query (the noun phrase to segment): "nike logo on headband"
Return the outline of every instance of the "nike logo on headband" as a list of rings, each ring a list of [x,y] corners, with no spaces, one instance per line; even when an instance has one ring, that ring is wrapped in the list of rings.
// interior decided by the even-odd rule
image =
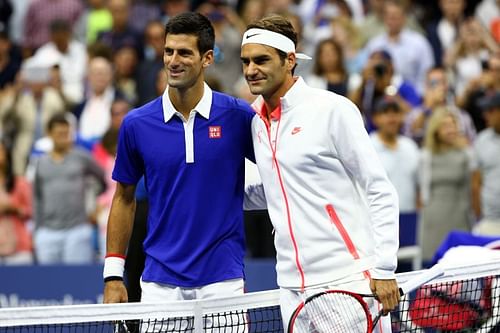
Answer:
[[[247,35],[246,38],[247,39],[257,35],[260,35],[260,33],[254,33],[256,34]]]

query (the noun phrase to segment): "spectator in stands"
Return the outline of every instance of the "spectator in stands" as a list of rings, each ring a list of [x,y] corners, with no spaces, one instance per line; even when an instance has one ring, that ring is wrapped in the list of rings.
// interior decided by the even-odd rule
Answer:
[[[408,81],[415,86],[420,95],[422,94],[425,80],[425,76],[427,72],[434,64],[432,49],[427,39],[420,34],[405,27],[406,15],[405,8],[400,2],[393,0],[386,0],[384,6],[384,23],[386,28],[386,32],[371,39],[366,46],[367,53],[370,54],[375,50],[384,49],[388,51],[392,57],[396,73],[402,76],[404,80]]]
[[[207,75],[217,78],[222,84],[222,92],[234,93],[234,87],[236,82],[241,75],[241,67],[240,54],[242,31],[242,27],[243,23],[234,10],[222,0],[211,0],[204,3],[196,10],[210,19],[215,31],[215,64],[207,69]]]
[[[50,23],[57,19],[63,20],[71,24],[71,29],[73,29],[75,24],[79,19],[83,12],[83,6],[80,0],[38,0],[31,2],[27,10],[24,20],[24,39],[23,44],[25,55],[28,56],[32,54],[35,50],[50,40]]]
[[[12,153],[13,169],[15,175],[24,175],[29,157],[33,150],[35,142],[39,139],[45,136],[45,129],[48,121],[53,115],[66,111],[65,101],[60,88],[53,86],[58,79],[51,79],[52,76],[57,74],[45,65],[39,64],[37,59],[31,58],[26,60],[21,71],[21,76],[18,83],[12,91],[4,97],[4,102],[8,105],[6,117],[9,117],[14,124],[15,130],[12,134],[13,148]]]
[[[107,223],[113,195],[117,184],[112,179],[112,172],[114,165],[119,130],[124,117],[131,110],[131,104],[125,99],[120,98],[113,101],[110,110],[111,119],[110,126],[101,139],[93,148],[92,155],[96,161],[104,171],[107,185],[106,191],[102,193],[97,197],[95,210],[93,214],[94,219],[97,223],[99,243],[99,258],[103,261],[106,250],[105,246],[106,242],[106,233]]]
[[[86,212],[84,193],[87,177],[94,177],[101,185],[103,191],[106,186],[103,170],[96,163],[90,154],[73,146],[73,140],[70,125],[66,115],[59,114],[52,117],[48,122],[47,131],[53,142],[53,150],[39,158],[36,165],[34,181],[35,232],[34,237],[35,252],[38,263],[43,264],[88,264],[94,261],[94,251],[92,235],[93,230]]]
[[[30,183],[23,177],[13,175],[11,159],[11,152],[5,142],[0,142],[0,265],[6,264],[7,265],[29,264],[33,263],[32,244],[31,235],[28,229],[27,224],[31,216],[32,210],[32,199]]]
[[[386,29],[384,23],[384,8],[385,0],[368,0],[368,12],[366,16],[362,22],[360,22],[360,31],[362,35],[363,44],[366,44],[367,42],[375,37],[384,33]],[[410,11],[405,10],[406,14],[405,27],[414,31],[421,33],[423,31],[418,22],[415,16]]]
[[[500,0],[482,0],[476,8],[475,15],[480,21],[486,29],[488,29],[497,42],[500,43]]]
[[[434,55],[434,61],[436,66],[443,66],[443,60],[444,50],[451,48],[458,34],[458,28],[464,17],[464,12],[466,3],[465,0],[439,0],[439,8],[441,12],[441,17],[427,25],[426,30],[427,37],[432,47]]]
[[[291,10],[285,11],[279,14],[290,22],[297,33],[297,39],[296,52],[304,52],[307,47],[305,38],[304,37],[304,27],[301,19],[299,15],[295,13]],[[296,66],[295,75],[304,77],[308,75],[312,72],[312,61],[306,60],[304,61],[300,60],[300,66]],[[305,54],[313,54],[309,52]]]
[[[446,52],[444,62],[448,70],[453,74],[454,80],[454,87],[457,94],[462,94],[469,81],[479,76],[483,69],[483,64],[486,63],[490,55],[500,51],[500,47],[485,28],[481,25],[477,19],[473,18],[469,18],[460,24],[459,35],[453,46]]]
[[[331,21],[337,18],[344,18],[352,22],[352,12],[348,4],[344,0],[339,1],[335,0],[329,1],[322,1],[315,4],[316,0],[304,1],[299,5],[300,21],[303,27],[301,33],[303,36],[303,47],[307,53],[312,54],[318,43],[322,40],[328,38],[333,37],[330,25]],[[289,9],[290,13],[294,9]]]
[[[142,33],[145,29],[148,23],[152,21],[160,20],[161,16],[161,12],[159,2],[164,0],[133,0],[131,2],[130,15],[133,19],[129,23],[131,28],[135,31]]]
[[[123,98],[118,97],[118,98],[114,100],[111,106],[110,111],[111,116],[110,129],[119,130],[123,121],[123,119],[127,113],[131,110],[132,106],[128,100]]]
[[[331,17],[336,12],[345,12],[348,16],[352,18],[354,23],[358,25],[363,21],[365,17],[363,5],[363,0],[326,0],[328,1],[320,0],[304,0],[299,3],[298,11],[301,15],[301,19],[305,22],[313,21],[315,16],[322,12],[330,13]]]
[[[167,76],[165,71],[163,70],[162,70],[158,72],[155,83],[155,87],[157,95],[157,96],[161,96],[167,87]]]
[[[85,17],[83,21],[85,25],[84,30],[85,36],[85,40],[87,44],[91,44],[95,42],[99,34],[100,33],[111,30],[113,22],[111,14],[106,4],[107,0],[88,0],[88,7],[85,12]]]
[[[11,41],[9,37],[6,29],[0,27],[0,93],[6,86],[14,84],[15,79],[18,72],[21,66],[22,60],[20,49]]]
[[[395,96],[405,115],[410,110],[410,106],[416,106],[420,104],[420,98],[412,84],[401,78],[401,76],[395,73],[392,63],[392,58],[388,52],[384,51],[375,51],[370,56],[361,74],[360,82],[350,95],[350,99],[359,107],[365,118],[366,126],[369,131],[373,130],[373,125],[371,121],[371,114],[377,99],[387,94]]]
[[[345,66],[349,73],[359,73],[362,69],[367,57],[361,52],[362,44],[360,30],[349,18],[343,17],[338,17],[331,20],[330,27],[332,38],[341,45],[344,55]]]
[[[92,154],[95,160],[104,171],[107,184],[107,190],[97,197],[95,210],[93,214],[93,218],[97,224],[99,257],[100,261],[104,261],[106,250],[106,237],[107,221],[111,205],[113,194],[116,187],[111,177],[115,159],[118,136],[118,129],[110,128],[105,132],[102,138],[93,148]]]
[[[342,46],[333,39],[326,39],[317,44],[313,67],[313,73],[305,78],[306,82],[311,86],[328,90],[347,97],[348,87],[348,82],[349,76],[345,67]]]
[[[432,259],[436,250],[443,240],[451,230],[458,230],[471,231],[471,225],[470,184],[472,168],[472,155],[461,138],[458,127],[458,121],[454,113],[445,107],[443,107],[433,112],[426,130],[424,145],[420,159],[419,172],[419,179],[422,205],[421,217],[419,227],[418,241],[423,251],[422,255],[424,264]]]
[[[294,5],[295,1],[291,0],[266,0],[266,11],[265,15],[270,14],[277,13],[281,13],[279,14],[292,10]]]
[[[161,16],[160,21],[165,25],[170,18],[182,13],[189,11],[191,5],[189,0],[162,0],[161,3]]]
[[[159,21],[152,21],[146,26],[145,35],[144,58],[138,67],[137,76],[137,80],[140,80],[140,84],[137,86],[138,100],[138,104],[143,104],[157,97],[155,86],[156,79],[158,72],[162,70],[163,66],[164,40],[164,25]]]
[[[137,71],[138,57],[135,49],[129,46],[124,46],[117,50],[114,55],[114,85],[132,105],[136,105],[138,100],[137,85]],[[141,84],[145,78],[139,77]]]
[[[474,228],[474,232],[478,234],[496,236],[500,236],[500,206],[499,204],[500,192],[500,90],[496,90],[482,99],[482,104],[487,120],[488,128],[480,133],[475,143],[474,148],[477,161],[477,168],[474,173],[473,178],[473,206],[476,218],[480,221]]]
[[[427,74],[423,101],[422,105],[415,108],[407,115],[405,122],[404,134],[414,139],[421,146],[425,134],[428,121],[430,117],[437,108],[446,107],[455,114],[459,130],[461,136],[468,143],[472,143],[476,136],[476,131],[470,115],[465,111],[460,109],[456,106],[454,97],[450,90],[445,69],[440,67],[434,67]]]
[[[130,11],[131,9],[130,0],[108,0],[108,8],[112,16],[113,22],[111,30],[103,32],[99,34],[97,40],[111,47],[114,53],[115,52],[122,47],[127,46],[135,48],[137,52],[137,54],[142,56],[143,52],[142,47],[142,40],[138,32],[137,32],[129,25]]]
[[[89,89],[86,99],[74,109],[74,113],[78,120],[78,135],[79,139],[87,148],[91,148],[94,143],[98,141],[109,127],[111,118],[109,112],[111,105],[117,94],[116,90],[113,85],[113,72],[112,65],[107,59],[100,57],[95,57],[90,60],[88,67],[88,83]]]
[[[261,18],[265,15],[266,11],[266,0],[247,0],[243,1],[239,14],[243,24],[243,30],[239,31],[244,34],[245,29],[248,24]]]
[[[383,96],[378,100],[373,112],[373,120],[376,130],[369,135],[385,169],[389,178],[395,187],[399,197],[399,202],[400,214],[416,213],[417,209],[417,183],[418,179],[417,175],[419,159],[419,151],[418,147],[413,140],[399,134],[403,122],[404,116],[402,108],[398,104],[397,100],[390,96]]]
[[[478,132],[482,131],[486,126],[484,116],[483,109],[479,104],[480,99],[483,98],[488,91],[496,91],[500,90],[500,52],[493,53],[488,60],[485,67],[479,76],[469,81],[464,92],[460,95],[458,95],[457,101],[457,105],[468,112],[471,116]]]
[[[87,67],[87,53],[85,45],[72,37],[72,31],[69,22],[57,19],[50,23],[50,41],[42,45],[35,53],[34,57],[42,59],[58,65],[61,77],[62,90],[66,100],[72,104],[80,103],[83,98],[84,83]]]

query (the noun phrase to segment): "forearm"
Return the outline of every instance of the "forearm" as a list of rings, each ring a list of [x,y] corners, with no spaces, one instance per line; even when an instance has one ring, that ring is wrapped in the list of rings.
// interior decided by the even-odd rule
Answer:
[[[126,289],[123,282],[124,258],[132,230],[135,211],[135,185],[131,185],[123,184],[118,182],[113,199],[107,227],[107,255],[104,265],[103,277],[105,282],[104,297],[104,303],[112,303],[127,302],[128,298]]]
[[[108,220],[107,231],[107,241],[106,250],[107,254],[114,254],[125,255],[132,230],[135,211],[135,199],[130,200],[122,197],[115,194],[112,203],[111,209]]]

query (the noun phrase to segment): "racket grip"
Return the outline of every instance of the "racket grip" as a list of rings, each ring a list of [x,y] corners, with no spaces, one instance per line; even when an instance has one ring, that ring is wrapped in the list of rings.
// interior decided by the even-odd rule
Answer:
[[[419,274],[415,277],[401,284],[399,290],[401,296],[408,293],[413,291],[424,284],[440,276],[444,275],[444,270],[438,263],[432,267]]]

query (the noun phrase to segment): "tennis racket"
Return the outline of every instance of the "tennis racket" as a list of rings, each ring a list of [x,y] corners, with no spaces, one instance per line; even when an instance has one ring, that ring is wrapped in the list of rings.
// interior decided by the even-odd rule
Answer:
[[[382,315],[382,309],[373,319],[368,302],[372,299],[376,299],[376,296],[372,294],[360,294],[342,290],[326,290],[313,295],[309,297],[296,308],[291,317],[288,327],[288,333],[371,333]],[[438,264],[400,285],[399,291],[401,296],[414,290],[426,283],[444,274],[443,270]]]

